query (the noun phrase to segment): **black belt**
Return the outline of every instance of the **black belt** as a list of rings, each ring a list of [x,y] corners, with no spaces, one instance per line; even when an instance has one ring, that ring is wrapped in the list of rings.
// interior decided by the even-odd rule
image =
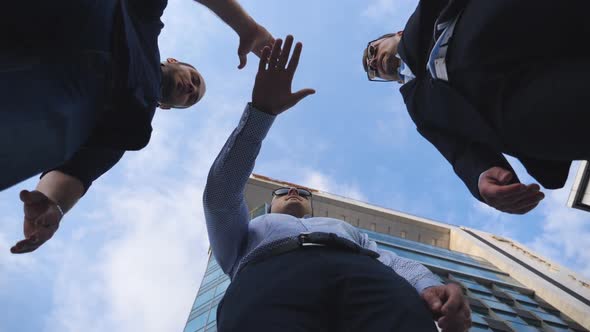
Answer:
[[[249,261],[239,268],[240,271],[247,265],[265,260],[271,257],[306,247],[317,246],[332,248],[368,256],[373,258],[377,258],[381,255],[373,251],[362,247],[354,242],[344,238],[340,237],[336,234],[332,233],[318,232],[310,232],[306,233],[301,233],[297,238],[292,241],[287,241],[277,246],[275,246]]]

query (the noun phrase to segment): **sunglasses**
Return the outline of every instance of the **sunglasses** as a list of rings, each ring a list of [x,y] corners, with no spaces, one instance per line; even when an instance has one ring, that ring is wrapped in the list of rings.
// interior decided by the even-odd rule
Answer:
[[[391,37],[396,34],[388,34],[378,38],[367,43],[366,51],[367,55],[366,58],[365,63],[367,67],[367,72],[366,70],[368,80],[374,82],[389,82],[394,81],[390,79],[386,79],[379,77],[376,67],[375,69],[371,64],[377,55],[377,48],[374,43],[382,39]],[[398,32],[399,35],[402,32]]]
[[[278,188],[272,192],[273,197],[278,197],[282,196],[287,195],[292,188]],[[311,192],[305,189],[299,188],[293,188],[297,190],[299,196],[303,197],[303,198],[307,199],[312,196]]]

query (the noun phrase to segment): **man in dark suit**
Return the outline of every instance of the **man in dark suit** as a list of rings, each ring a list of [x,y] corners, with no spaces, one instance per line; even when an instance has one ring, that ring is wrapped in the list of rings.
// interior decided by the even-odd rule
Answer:
[[[117,151],[140,150],[148,144],[152,131],[151,122],[156,108],[183,108],[193,105],[204,95],[204,84],[201,76],[192,66],[175,61],[161,62],[158,39],[163,26],[161,19],[168,0],[103,0],[66,0],[53,4],[41,1],[10,1],[4,8],[5,17],[0,21],[0,38],[2,45],[0,56],[0,158],[0,191],[40,172],[56,167],[72,158],[82,146],[113,149]],[[238,52],[241,68],[245,65],[247,53],[252,52],[259,54],[264,45],[272,45],[273,39],[268,31],[251,18],[235,0],[198,0],[219,16],[241,37]]]
[[[186,108],[200,100],[205,92],[205,81],[193,66],[170,59],[162,63],[157,39],[163,26],[161,18],[167,5],[167,0],[65,0],[54,3],[14,1],[7,3],[4,9],[5,17],[0,22],[0,38],[2,45],[0,56],[0,96],[3,102],[0,109],[0,191],[40,172],[46,171],[34,192],[22,191],[20,197],[24,205],[24,238],[11,249],[15,253],[32,252],[54,235],[63,216],[85,194],[92,182],[118,162],[125,151],[142,149],[148,144],[152,131],[151,122],[156,109]],[[216,14],[240,36],[238,51],[241,69],[246,65],[246,55],[252,51],[259,56],[263,47],[274,42],[271,34],[248,15],[235,0],[197,0]]]
[[[421,0],[402,32],[388,34],[368,43],[363,55],[363,65],[370,80],[385,80],[403,83],[401,91],[409,113],[420,134],[430,141],[451,164],[475,198],[499,210],[522,215],[534,208],[544,197],[538,184],[522,185],[503,154],[514,156],[523,164],[529,174],[547,189],[556,189],[564,186],[572,160],[590,159],[587,136],[590,114],[588,103],[590,95],[586,82],[590,73],[590,58],[585,40],[590,36],[590,24],[585,15],[590,9],[590,2],[582,0],[563,2],[546,1],[474,0]]]

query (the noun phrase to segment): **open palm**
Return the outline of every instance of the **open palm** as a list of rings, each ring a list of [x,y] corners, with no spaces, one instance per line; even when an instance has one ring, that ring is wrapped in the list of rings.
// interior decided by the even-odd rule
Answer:
[[[35,250],[52,237],[59,227],[59,222],[63,216],[62,213],[55,203],[42,193],[38,191],[30,191],[23,190],[20,194],[20,198],[23,202],[24,214],[23,228],[25,239],[20,241],[10,249],[12,253],[27,253]]]
[[[298,64],[302,49],[302,45],[299,41],[295,46],[291,59],[289,61],[289,56],[293,41],[293,36],[290,35],[286,38],[284,47],[281,50],[282,42],[281,38],[276,40],[271,51],[269,47],[265,47],[261,56],[252,96],[252,105],[261,111],[271,114],[276,115],[281,113],[293,106],[307,96],[316,92],[312,89],[303,89],[294,93],[291,91],[293,78],[295,72]]]

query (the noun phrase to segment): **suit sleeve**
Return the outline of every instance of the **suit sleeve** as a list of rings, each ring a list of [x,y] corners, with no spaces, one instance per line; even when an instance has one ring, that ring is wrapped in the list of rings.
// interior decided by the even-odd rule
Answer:
[[[127,0],[129,5],[133,10],[133,12],[140,15],[143,19],[148,20],[155,20],[159,21],[167,5],[168,0]]]
[[[65,163],[53,169],[45,171],[41,176],[42,177],[49,172],[53,170],[56,170],[74,177],[81,181],[84,187],[84,195],[93,182],[109,170],[122,158],[124,151],[115,149],[98,147],[82,147]]]
[[[418,128],[418,132],[437,148],[437,149],[447,160],[452,166],[454,171],[461,179],[475,198],[483,202],[484,201],[479,192],[478,184],[481,173],[493,167],[497,166],[509,170],[515,175],[513,182],[519,182],[515,172],[502,154],[497,152],[482,144],[465,140],[447,133],[428,128]]]

